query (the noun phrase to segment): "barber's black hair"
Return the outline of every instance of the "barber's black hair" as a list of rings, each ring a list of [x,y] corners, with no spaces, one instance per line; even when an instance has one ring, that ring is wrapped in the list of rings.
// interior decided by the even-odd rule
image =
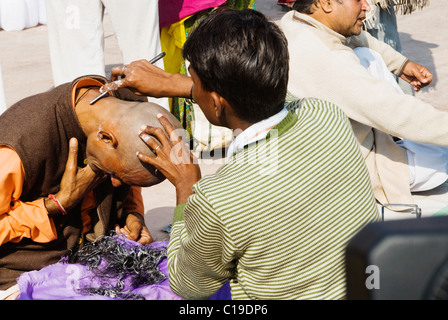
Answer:
[[[200,80],[205,90],[217,92],[229,102],[237,116],[243,120],[251,122],[258,122],[280,111],[283,107],[287,89],[289,66],[289,57],[286,38],[276,24],[268,19],[260,12],[253,10],[244,10],[240,11],[227,8],[220,8],[213,12],[201,22],[197,28],[191,33],[184,45],[183,52],[184,58],[189,61]]]
[[[315,11],[311,8],[317,4],[318,0],[296,0],[293,4],[292,9],[302,13],[308,14],[312,14],[313,11]]]

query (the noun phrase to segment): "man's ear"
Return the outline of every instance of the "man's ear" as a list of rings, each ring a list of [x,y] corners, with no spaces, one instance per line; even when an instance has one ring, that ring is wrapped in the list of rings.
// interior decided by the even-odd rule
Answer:
[[[320,6],[324,12],[329,13],[333,11],[333,1],[338,1],[336,0],[319,0],[318,2]]]
[[[100,141],[110,148],[116,149],[118,145],[118,141],[115,136],[112,132],[103,130],[99,130],[97,133],[97,140]]]
[[[219,118],[224,114],[225,114],[225,110],[229,105],[227,101],[227,100],[217,93],[213,91],[212,93],[211,91],[211,95],[214,105],[216,117]]]

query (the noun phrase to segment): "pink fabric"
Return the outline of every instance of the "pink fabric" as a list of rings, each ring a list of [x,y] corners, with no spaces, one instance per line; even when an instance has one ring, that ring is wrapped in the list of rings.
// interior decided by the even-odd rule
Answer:
[[[160,28],[167,26],[179,21],[188,16],[196,13],[203,10],[219,6],[226,2],[226,0],[159,0],[159,22]]]

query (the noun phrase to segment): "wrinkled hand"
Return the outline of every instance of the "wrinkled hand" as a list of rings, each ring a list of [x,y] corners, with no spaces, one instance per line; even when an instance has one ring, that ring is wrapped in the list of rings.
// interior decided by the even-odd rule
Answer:
[[[147,126],[143,127],[139,135],[144,142],[148,145],[157,157],[153,157],[139,153],[137,155],[140,160],[153,166],[159,170],[176,188],[177,204],[184,203],[193,192],[192,187],[201,177],[201,172],[197,160],[193,155],[189,148],[188,144],[183,142],[182,138],[167,119],[161,114],[156,115],[169,137],[168,139],[162,128]],[[162,143],[157,142],[156,139]],[[156,138],[155,140],[151,135]]]
[[[69,144],[69,153],[64,173],[61,180],[59,192],[55,195],[58,200],[65,209],[69,210],[85,197],[85,195],[98,185],[106,176],[102,173],[95,173],[88,164],[85,168],[80,168],[77,166],[78,142],[76,138],[71,138]]]
[[[152,243],[153,239],[148,229],[145,224],[143,216],[137,213],[129,213],[126,220],[126,225],[121,229],[117,224],[115,227],[115,232],[118,234],[123,234],[130,239],[138,242],[142,244],[142,245],[146,245]]]
[[[414,62],[408,61],[405,66],[401,75],[400,76],[401,78],[409,83],[413,86],[415,91],[419,91],[422,88],[430,84],[433,80],[433,76],[429,70],[425,67]]]
[[[148,61],[143,59],[143,60],[134,61],[127,65],[112,68],[111,73],[111,82],[103,86],[100,91],[102,92],[107,91],[116,90],[120,88],[127,87],[139,95],[145,95],[158,98],[163,97],[172,97],[176,96],[183,97],[189,97],[189,91],[192,84],[192,80],[186,76],[178,74],[173,74],[166,72],[162,69],[155,66]]]

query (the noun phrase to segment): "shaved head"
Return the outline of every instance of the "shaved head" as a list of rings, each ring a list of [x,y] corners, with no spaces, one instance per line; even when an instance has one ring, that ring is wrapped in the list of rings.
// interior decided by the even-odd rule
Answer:
[[[159,105],[148,102],[123,101],[113,97],[109,97],[103,100],[102,106],[99,106],[99,101],[95,106],[100,114],[100,119],[97,132],[93,132],[88,136],[87,151],[87,157],[89,165],[106,173],[128,185],[147,186],[153,185],[162,181],[166,178],[153,167],[140,161],[136,155],[139,152],[149,155],[155,156],[150,149],[140,138],[138,134],[143,125],[148,125],[154,127],[162,127],[157,117],[159,113],[163,114],[171,123],[173,127],[183,130],[181,125],[177,119],[168,111]]]

